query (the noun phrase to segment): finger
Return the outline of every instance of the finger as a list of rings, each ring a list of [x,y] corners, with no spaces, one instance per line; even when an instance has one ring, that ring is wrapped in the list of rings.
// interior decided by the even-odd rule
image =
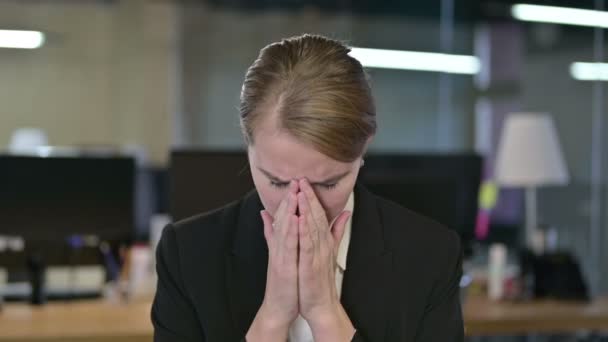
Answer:
[[[291,192],[287,194],[288,201],[289,213],[285,213],[284,219],[282,219],[281,223],[276,223],[282,227],[280,228],[275,227],[275,231],[279,233],[277,240],[279,254],[283,255],[288,252],[285,251],[286,249],[291,248],[290,246],[294,245],[294,238],[295,242],[296,256],[297,256],[298,239],[297,224],[297,217],[295,213],[297,206],[297,196]],[[292,217],[296,217],[296,221],[292,223]]]
[[[272,236],[273,232],[273,228],[272,226],[273,220],[266,210],[261,210],[260,214],[262,218],[264,226],[264,235],[267,242],[268,243],[270,243]]]
[[[290,220],[290,216],[295,215],[298,205],[297,195],[291,192],[287,193],[287,202],[285,211],[279,224],[280,225],[279,232],[281,232],[282,239],[284,240],[289,232]],[[296,224],[296,230],[298,229]],[[297,231],[296,231],[296,235],[297,235]]]
[[[298,236],[298,217],[295,215],[289,215],[289,224],[287,228],[287,232],[285,242],[284,254],[287,260],[297,260],[298,254],[299,241]]]
[[[283,198],[280,203],[274,216],[274,229],[277,230],[281,230],[284,224],[284,219],[286,215],[286,211],[288,210],[290,193],[287,193]]]
[[[287,215],[295,215],[297,210],[298,206],[297,194],[293,192],[289,192],[288,195]],[[296,183],[298,182],[293,182]]]
[[[309,203],[305,194],[301,192],[298,195],[298,206],[300,213],[300,217],[302,218],[299,223],[301,225],[306,225],[307,234],[309,235],[312,241],[313,248],[317,246],[317,242],[319,241],[319,229],[313,216]]]
[[[296,180],[291,180],[290,183],[289,187],[289,191],[292,193],[297,194],[297,193],[299,189],[299,182]]]
[[[345,231],[346,225],[352,213],[348,211],[343,211],[338,217],[334,223],[331,229],[331,233],[333,238],[334,244],[334,248],[337,252]]]
[[[300,263],[311,263],[314,255],[314,243],[310,231],[310,227],[307,223],[306,216],[299,216],[298,219],[299,246],[300,258]]]
[[[324,208],[319,201],[310,183],[306,179],[302,179],[299,183],[301,192],[305,194],[308,201],[311,212],[317,225],[321,229],[328,227],[327,219]]]

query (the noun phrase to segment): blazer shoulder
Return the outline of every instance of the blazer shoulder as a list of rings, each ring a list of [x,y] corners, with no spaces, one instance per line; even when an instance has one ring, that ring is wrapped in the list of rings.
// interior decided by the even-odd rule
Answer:
[[[232,237],[234,233],[239,212],[243,200],[242,199],[230,203],[217,209],[177,221],[169,225],[166,229],[173,229],[175,234],[177,247],[181,250],[190,252],[215,251],[219,248],[227,248],[232,241]]]
[[[429,251],[448,251],[449,254],[460,253],[460,237],[455,231],[436,221],[423,215],[419,214],[396,203],[387,199],[377,197],[378,209],[381,213],[382,222],[385,229],[386,239],[387,243],[391,244],[396,248],[403,248],[404,245],[412,248]]]

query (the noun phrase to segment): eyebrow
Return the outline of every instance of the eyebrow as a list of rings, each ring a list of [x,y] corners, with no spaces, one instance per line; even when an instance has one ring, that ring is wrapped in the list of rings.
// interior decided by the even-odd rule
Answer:
[[[331,177],[323,181],[314,182],[310,182],[311,185],[320,185],[336,183],[348,175],[351,171],[349,171],[351,170],[347,171]],[[259,167],[258,166],[258,170],[262,172],[264,174],[270,179],[278,183],[288,183],[291,181],[289,180],[283,180],[269,172]]]

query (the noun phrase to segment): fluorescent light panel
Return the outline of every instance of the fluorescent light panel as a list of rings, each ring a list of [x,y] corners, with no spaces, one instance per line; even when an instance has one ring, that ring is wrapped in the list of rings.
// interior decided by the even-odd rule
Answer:
[[[475,74],[479,72],[481,67],[479,59],[473,56],[423,52],[361,48],[353,47],[351,50],[350,55],[360,61],[363,67],[392,69],[413,70],[450,73],[463,74]]]
[[[511,7],[511,13],[513,17],[519,20],[526,21],[558,24],[582,26],[608,28],[608,12],[601,11],[562,7],[549,6],[525,4],[516,4]]]
[[[587,81],[608,81],[608,63],[598,63],[580,62],[576,62],[571,64],[570,69],[570,73],[572,77],[578,80]]]
[[[38,31],[5,30],[0,30],[0,48],[30,49],[34,49],[38,48],[44,44],[45,38],[43,33]]]

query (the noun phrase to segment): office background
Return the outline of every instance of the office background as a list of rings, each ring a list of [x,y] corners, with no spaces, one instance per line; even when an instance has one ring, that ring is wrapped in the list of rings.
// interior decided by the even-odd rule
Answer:
[[[142,164],[159,169],[167,168],[171,149],[194,149],[233,150],[242,148],[237,112],[239,92],[244,73],[264,44],[304,32],[324,34],[358,47],[436,52],[480,57],[483,71],[476,75],[369,68],[380,128],[370,151],[388,153],[478,152],[494,161],[500,130],[496,127],[511,111],[549,112],[553,118],[570,177],[567,185],[539,189],[539,219],[557,230],[559,247],[573,252],[594,295],[608,295],[608,178],[608,71],[603,72],[604,81],[575,80],[570,70],[572,62],[608,62],[608,38],[601,28],[528,22],[514,19],[510,10],[515,1],[448,0],[416,1],[367,1],[157,0],[1,0],[0,5],[0,28],[44,31],[45,43],[38,49],[0,49],[0,146],[8,146],[13,133],[24,126],[43,129],[50,145],[84,148],[114,148],[135,153]],[[478,249],[484,252],[491,241],[513,241],[521,233],[523,218],[523,192],[506,189],[501,195],[487,241],[478,241]],[[527,1],[531,3],[607,11],[607,1]],[[486,165],[484,171],[490,180],[493,166]]]

